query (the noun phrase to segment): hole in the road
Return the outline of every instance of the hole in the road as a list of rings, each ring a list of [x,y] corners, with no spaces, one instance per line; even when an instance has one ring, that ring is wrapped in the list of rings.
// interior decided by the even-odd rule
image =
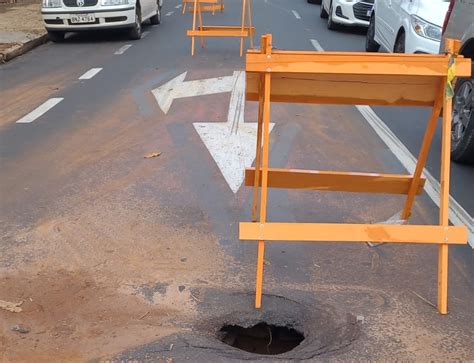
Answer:
[[[290,327],[284,326],[277,326],[263,322],[247,328],[237,325],[224,325],[219,332],[219,337],[222,342],[226,344],[245,351],[257,354],[272,355],[281,354],[290,351],[299,345],[304,339],[304,335],[300,332]]]

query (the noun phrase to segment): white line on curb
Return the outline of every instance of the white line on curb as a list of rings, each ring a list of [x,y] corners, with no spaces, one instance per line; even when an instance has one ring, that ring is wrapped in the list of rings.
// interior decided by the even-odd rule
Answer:
[[[324,51],[324,50],[318,41],[314,39],[310,39],[310,41],[315,49],[318,51]]]
[[[78,78],[81,80],[87,80],[92,78],[102,70],[104,68],[93,68],[91,69],[83,74],[83,75]]]
[[[179,4],[174,7],[177,9],[178,9],[182,7],[182,4]]]
[[[18,123],[30,123],[34,121],[56,105],[64,99],[65,98],[50,98],[34,110],[17,121],[15,122]]]
[[[401,141],[376,114],[370,106],[357,106],[356,107],[365,119],[409,173],[413,174],[415,170],[417,160],[410,152]],[[450,203],[449,214],[449,218],[454,225],[465,225],[468,229],[468,240],[470,245],[474,248],[474,220],[464,208],[450,195],[449,205]],[[424,169],[423,173],[426,178],[426,181],[424,189],[433,202],[439,207],[440,203],[440,184],[432,175],[428,170]]]
[[[146,37],[150,32],[148,31],[144,31],[142,34],[142,39]]]
[[[120,55],[122,54],[133,45],[131,44],[127,44],[123,46],[117,50],[114,54],[116,55]]]
[[[171,11],[167,13],[166,12],[165,16],[171,16],[174,12],[175,11]]]
[[[292,12],[296,19],[301,19],[301,17],[297,11],[293,10],[292,11]]]

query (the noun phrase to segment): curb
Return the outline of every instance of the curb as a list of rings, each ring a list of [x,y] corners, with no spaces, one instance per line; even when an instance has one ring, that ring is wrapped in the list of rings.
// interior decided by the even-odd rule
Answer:
[[[47,42],[48,38],[47,34],[43,34],[25,43],[20,44],[12,47],[6,50],[2,53],[0,53],[0,63],[4,63],[9,61],[14,58],[23,54],[46,42]]]

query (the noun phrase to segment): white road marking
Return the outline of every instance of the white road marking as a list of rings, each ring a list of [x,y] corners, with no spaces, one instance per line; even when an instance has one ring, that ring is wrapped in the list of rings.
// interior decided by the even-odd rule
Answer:
[[[355,106],[359,111],[369,124],[397,158],[409,173],[413,174],[415,170],[417,160],[410,152],[401,141],[386,125],[376,114],[370,106]],[[468,240],[470,245],[474,248],[474,218],[450,195],[449,205],[450,203],[449,214],[449,218],[454,225],[465,225],[468,229]],[[432,175],[428,170],[424,169],[423,173],[426,179],[426,181],[424,189],[433,202],[439,207],[440,203],[440,183]]]
[[[194,123],[193,125],[206,146],[234,194],[238,191],[242,184],[245,176],[244,172],[245,168],[250,167],[255,159],[256,150],[255,146],[257,130],[257,123],[244,123],[245,95],[245,72],[234,72],[233,79],[233,85],[227,120],[227,122],[219,123]],[[270,123],[270,132],[273,128],[274,124]]]
[[[123,46],[117,50],[114,54],[116,55],[120,55],[122,54],[132,46],[132,44],[127,44]]]
[[[34,121],[56,105],[64,99],[65,98],[50,98],[34,110],[17,121],[15,122],[18,123],[30,123]]]
[[[174,12],[175,11],[171,11],[167,13],[166,12],[165,16],[171,16]]]
[[[160,107],[165,114],[169,111],[174,99],[204,95],[229,92],[233,89],[236,71],[233,76],[228,76],[183,82],[187,74],[186,71],[157,88],[152,90],[154,96]]]
[[[174,7],[177,9],[178,9],[182,7],[182,4],[179,4]]]
[[[324,50],[318,41],[314,39],[310,39],[310,41],[315,49],[318,51],[324,51]]]
[[[144,38],[151,32],[147,31],[144,31],[142,34],[142,38]]]
[[[292,12],[296,19],[301,19],[301,17],[297,11],[293,10],[292,11]]]
[[[81,80],[87,80],[92,78],[102,70],[104,68],[93,68],[91,69],[83,74],[83,75],[78,78]]]

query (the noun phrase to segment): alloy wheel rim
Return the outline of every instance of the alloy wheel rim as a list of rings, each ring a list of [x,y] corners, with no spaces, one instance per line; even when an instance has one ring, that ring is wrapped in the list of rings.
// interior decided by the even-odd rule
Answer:
[[[455,144],[459,143],[470,121],[472,113],[473,103],[473,87],[472,82],[466,81],[459,89],[456,93],[453,100],[453,112],[452,133],[452,140]]]

